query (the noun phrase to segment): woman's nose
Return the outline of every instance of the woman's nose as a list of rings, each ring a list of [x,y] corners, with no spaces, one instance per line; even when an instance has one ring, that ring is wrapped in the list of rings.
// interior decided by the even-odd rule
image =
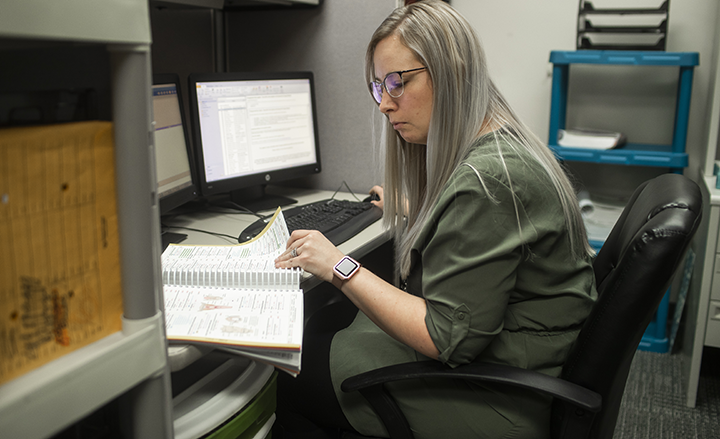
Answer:
[[[394,100],[383,86],[381,102],[380,101],[379,108],[382,113],[393,110],[397,106]]]

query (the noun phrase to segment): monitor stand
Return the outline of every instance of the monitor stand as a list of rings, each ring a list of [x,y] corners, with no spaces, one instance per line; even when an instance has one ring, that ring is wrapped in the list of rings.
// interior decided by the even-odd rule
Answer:
[[[259,185],[236,190],[230,192],[230,200],[234,203],[248,209],[253,212],[273,210],[280,206],[284,206],[297,203],[297,200],[280,195],[268,194],[266,191],[266,185]]]

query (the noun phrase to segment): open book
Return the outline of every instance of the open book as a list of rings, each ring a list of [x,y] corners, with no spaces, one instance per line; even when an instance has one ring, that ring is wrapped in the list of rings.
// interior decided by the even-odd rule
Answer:
[[[220,246],[169,245],[162,256],[162,266],[167,338],[172,343],[194,343],[207,344],[257,360],[271,364],[295,376],[300,372],[303,325],[303,294],[299,287],[303,272],[298,269],[275,269],[273,260],[284,251],[289,234],[282,212],[279,207],[265,229],[254,239],[243,244]]]

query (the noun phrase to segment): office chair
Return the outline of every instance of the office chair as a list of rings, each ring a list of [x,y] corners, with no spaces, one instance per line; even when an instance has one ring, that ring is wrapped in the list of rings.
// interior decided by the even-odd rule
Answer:
[[[598,299],[571,350],[559,378],[519,368],[487,363],[472,363],[452,369],[436,361],[400,364],[371,371],[346,379],[342,384],[343,392],[360,391],[378,414],[393,439],[411,439],[413,434],[401,410],[383,386],[387,382],[420,378],[446,378],[505,384],[552,395],[551,438],[606,439],[612,438],[631,362],[644,332],[668,287],[677,268],[681,262],[701,219],[702,201],[700,190],[695,183],[679,174],[664,174],[640,185],[633,194],[593,263],[597,283]],[[358,438],[354,433],[347,433],[344,438]]]

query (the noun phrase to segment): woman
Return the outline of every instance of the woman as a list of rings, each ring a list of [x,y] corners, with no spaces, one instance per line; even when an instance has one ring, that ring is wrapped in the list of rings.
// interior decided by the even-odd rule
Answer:
[[[431,0],[411,4],[392,13],[375,32],[367,50],[366,73],[372,95],[387,118],[385,191],[377,188],[384,211],[384,220],[394,233],[400,288],[386,283],[361,266],[347,281],[332,269],[345,256],[316,231],[296,231],[291,235],[286,252],[275,261],[278,267],[300,267],[339,288],[361,310],[351,325],[335,334],[329,347],[329,374],[337,401],[328,401],[326,405],[340,408],[330,420],[306,410],[302,415],[317,424],[351,427],[366,435],[386,436],[384,428],[360,394],[344,394],[339,388],[344,378],[375,368],[402,362],[435,359],[453,367],[478,360],[518,366],[557,376],[569,350],[596,297],[589,247],[572,186],[551,152],[517,118],[489,78],[479,40],[466,20],[444,2]],[[549,436],[549,399],[533,393],[494,385],[459,384],[429,380],[401,382],[388,386],[420,438],[456,437],[541,438]],[[279,402],[293,391],[281,382]],[[308,377],[305,386],[319,385],[322,378]]]

